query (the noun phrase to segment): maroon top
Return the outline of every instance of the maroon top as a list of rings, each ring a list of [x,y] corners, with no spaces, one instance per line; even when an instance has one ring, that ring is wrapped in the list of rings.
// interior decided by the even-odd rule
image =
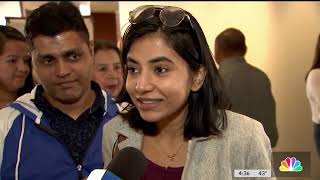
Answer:
[[[175,168],[170,167],[166,168],[158,165],[147,159],[147,166],[144,175],[141,179],[142,180],[180,180],[182,175],[183,169],[185,167],[173,167]]]

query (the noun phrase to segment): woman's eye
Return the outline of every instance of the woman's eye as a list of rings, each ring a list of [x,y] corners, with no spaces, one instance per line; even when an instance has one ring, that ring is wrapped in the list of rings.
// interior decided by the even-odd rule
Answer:
[[[132,74],[137,73],[138,73],[138,69],[137,69],[133,67],[128,67],[128,73]]]
[[[121,70],[122,69],[121,65],[115,65],[114,68],[116,70]]]
[[[156,73],[160,73],[160,74],[164,73],[168,71],[168,69],[163,67],[156,67],[155,70]]]
[[[12,59],[8,59],[7,62],[13,64],[17,62],[17,60],[13,58]]]
[[[100,67],[99,66],[98,71],[106,71],[108,69],[105,67]]]

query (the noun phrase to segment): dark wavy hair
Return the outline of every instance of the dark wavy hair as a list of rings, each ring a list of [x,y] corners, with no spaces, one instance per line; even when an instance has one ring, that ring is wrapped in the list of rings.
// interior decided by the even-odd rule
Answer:
[[[66,1],[61,2],[49,2],[40,6],[40,7],[32,11],[32,13],[27,17],[25,27],[25,33],[28,41],[32,46],[32,39],[39,35],[51,36],[52,37],[57,35],[63,32],[70,31],[77,31],[89,46],[89,33],[79,9],[70,2]]]
[[[315,48],[315,52],[313,62],[311,67],[308,71],[306,75],[305,80],[307,80],[307,78],[311,70],[312,71],[314,69],[320,68],[320,33],[318,36],[317,43]]]
[[[159,18],[159,13],[162,8],[156,8],[154,16],[134,24],[130,24],[123,37],[122,62],[127,65],[127,56],[132,44],[140,38],[149,34],[156,33],[161,33],[167,42],[188,64],[192,71],[196,71],[201,65],[204,66],[207,72],[203,85],[197,92],[190,92],[188,99],[188,112],[186,120],[184,124],[184,135],[185,139],[190,139],[193,137],[206,137],[210,135],[219,135],[227,126],[227,120],[225,110],[229,104],[223,90],[222,81],[220,77],[204,34],[200,26],[194,17],[190,13],[185,11],[189,15],[190,21],[186,16],[180,24],[174,27],[167,27],[163,25]],[[142,130],[145,134],[154,135],[158,133],[158,129],[154,123],[144,121],[135,107],[127,92],[123,91],[119,97],[119,102],[124,101],[130,104],[127,108],[128,112],[121,115],[129,122],[130,126],[138,130]],[[127,77],[127,71],[124,71],[125,77]]]

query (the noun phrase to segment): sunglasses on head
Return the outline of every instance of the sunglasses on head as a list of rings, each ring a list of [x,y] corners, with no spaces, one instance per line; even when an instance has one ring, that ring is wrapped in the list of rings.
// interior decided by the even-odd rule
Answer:
[[[141,6],[140,6],[135,9],[134,10],[129,12],[129,23],[134,24],[136,24],[144,21],[148,19],[153,18],[156,16],[156,12],[159,12],[158,16],[162,24],[167,27],[175,27],[181,24],[186,17],[187,19],[193,32],[192,32],[194,37],[194,34],[196,38],[195,38],[199,46],[200,46],[199,38],[198,33],[195,29],[188,13],[184,10],[178,7],[170,6],[147,5]]]
[[[136,24],[150,18],[154,18],[156,10],[160,11],[159,16],[159,18],[162,24],[168,27],[174,27],[179,25],[184,19],[185,18],[187,18],[193,30],[194,30],[191,20],[187,12],[180,8],[171,6],[165,6],[147,5],[143,5],[145,6],[140,6],[135,9],[134,10],[129,12],[129,22],[132,24]]]

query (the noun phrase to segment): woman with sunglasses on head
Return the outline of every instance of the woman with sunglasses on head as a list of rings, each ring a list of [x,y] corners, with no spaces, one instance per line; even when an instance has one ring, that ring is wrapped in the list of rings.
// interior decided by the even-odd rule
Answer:
[[[15,100],[19,96],[31,91],[33,85],[30,70],[31,65],[30,60],[27,43],[25,38],[21,32],[14,28],[9,26],[0,26],[0,108],[4,107],[9,103]]]
[[[166,179],[232,179],[234,170],[241,169],[260,169],[271,170],[271,148],[270,143],[260,123],[245,116],[231,112],[227,110],[228,104],[223,91],[223,86],[202,29],[194,17],[188,12],[176,7],[166,6],[141,6],[130,13],[130,24],[123,37],[123,44],[122,60],[126,67],[126,91],[122,92],[120,101],[130,102],[126,113],[122,113],[107,123],[104,128],[103,151],[105,166],[107,166],[120,149],[130,146],[141,150],[147,159],[147,165],[142,178],[151,180]]]

